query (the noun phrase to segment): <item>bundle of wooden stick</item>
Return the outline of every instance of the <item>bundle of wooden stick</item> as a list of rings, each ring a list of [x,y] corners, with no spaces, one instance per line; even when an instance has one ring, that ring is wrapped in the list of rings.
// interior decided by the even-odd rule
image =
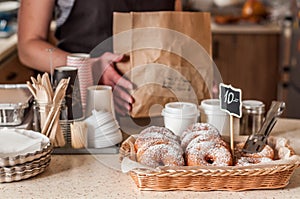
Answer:
[[[38,75],[36,79],[33,77],[31,77],[32,84],[28,81],[26,82],[28,87],[35,99],[39,107],[41,133],[47,136],[55,147],[63,147],[66,143],[59,123],[59,119],[61,104],[64,98],[67,87],[69,83],[69,79],[61,79],[54,92],[50,81],[48,73],[44,73],[42,76]]]
[[[74,122],[74,123],[70,125],[71,129],[71,143],[72,147],[76,149],[85,148],[87,147],[87,132],[88,128],[86,123],[84,121],[80,121],[78,122]]]

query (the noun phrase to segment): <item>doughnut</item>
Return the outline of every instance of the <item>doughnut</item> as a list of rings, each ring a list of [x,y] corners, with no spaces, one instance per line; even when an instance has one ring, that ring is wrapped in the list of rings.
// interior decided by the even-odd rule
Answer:
[[[140,147],[146,143],[148,143],[154,140],[161,140],[178,142],[177,140],[177,136],[171,131],[170,130],[163,127],[152,126],[143,130],[138,136],[134,144],[135,151],[137,152]]]
[[[201,141],[213,140],[215,139],[217,140],[221,138],[221,137],[218,130],[213,126],[207,123],[195,123],[186,129],[183,133],[181,137],[181,145],[183,149],[184,150],[185,150],[187,146],[191,141],[197,137],[201,137]]]
[[[142,164],[155,168],[159,166],[183,166],[184,164],[183,152],[179,144],[174,143],[176,142],[170,141],[161,141],[163,140],[155,141],[154,140],[150,143],[148,143],[140,147],[137,152],[137,161],[141,163]]]
[[[195,138],[188,146],[185,153],[186,163],[189,166],[231,166],[232,164],[232,156],[230,152],[227,147],[222,144],[223,143],[212,141],[202,141],[196,142],[194,141],[198,138]]]
[[[263,163],[269,162],[273,161],[273,160],[267,157],[258,158],[248,157],[239,157],[241,158],[237,159],[237,161],[235,165],[238,166],[246,166],[254,164]]]
[[[186,148],[190,142],[196,138],[200,139],[202,141],[209,141],[216,140],[216,141],[222,138],[219,137],[221,136],[217,136],[209,133],[209,131],[194,131],[196,132],[191,132],[185,136],[183,140],[181,142],[181,147],[183,148],[184,152]]]
[[[181,140],[183,140],[185,136],[191,132],[200,131],[208,131],[212,134],[216,134],[214,135],[219,136],[219,131],[212,125],[208,123],[195,123],[190,126],[182,133]]]
[[[186,150],[188,150],[187,148],[192,146],[196,144],[204,141],[208,141],[217,143],[224,146],[229,150],[230,150],[230,148],[229,144],[226,143],[221,137],[222,136],[218,137],[214,137],[213,139],[203,140],[203,137],[201,136],[199,136],[197,137],[190,141],[190,142],[186,148]]]
[[[183,166],[184,164],[183,151],[179,143],[177,136],[173,132],[166,128],[162,127],[152,126],[141,131],[136,140],[134,145],[136,152],[137,161],[143,164],[154,168],[160,166]]]
[[[265,145],[264,149],[260,152],[256,153],[246,153],[242,151],[243,148],[245,143],[243,142],[236,144],[235,149],[235,153],[237,158],[239,159],[241,157],[259,158],[265,158],[274,159],[274,151],[269,145]]]
[[[171,139],[176,140],[177,140],[177,136],[170,130],[164,127],[154,126],[150,126],[152,127],[149,127],[143,130],[139,133],[139,137],[141,137],[149,133],[153,133],[154,132],[162,134]]]

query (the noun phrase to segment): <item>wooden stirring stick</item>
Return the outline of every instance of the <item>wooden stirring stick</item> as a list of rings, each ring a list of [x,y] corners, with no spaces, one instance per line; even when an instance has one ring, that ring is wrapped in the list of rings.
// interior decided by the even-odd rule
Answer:
[[[59,83],[54,93],[52,88],[48,73],[44,73],[42,76],[38,75],[36,79],[33,77],[31,77],[32,84],[28,81],[26,82],[29,89],[35,99],[40,105],[41,110],[40,115],[41,126],[42,130],[41,133],[47,136],[55,146],[63,147],[66,143],[64,136],[59,123],[59,119],[60,107],[65,95],[70,79],[70,78],[66,79],[62,79]],[[50,111],[48,108],[51,106]]]
[[[28,80],[26,83],[29,90],[35,99],[37,99],[36,90]]]
[[[59,117],[56,117],[56,119],[54,123],[54,125],[51,131],[50,135],[54,134],[55,136],[56,145],[55,146],[61,147],[65,146],[66,143],[65,138],[61,129],[61,126],[59,124]]]
[[[52,100],[53,97],[54,92],[53,94],[53,92],[52,85],[51,85],[48,73],[44,73],[42,76],[42,84],[46,89],[48,93]]]
[[[34,85],[38,84],[37,80],[33,77],[31,77],[31,80],[33,84]]]
[[[65,93],[69,82],[69,78],[68,80],[62,79],[59,84],[56,91],[55,92],[53,100],[53,104],[50,112],[48,116],[44,126],[41,132],[47,136],[49,136],[49,134],[55,119],[56,118],[60,110],[60,105],[62,101],[65,96]]]

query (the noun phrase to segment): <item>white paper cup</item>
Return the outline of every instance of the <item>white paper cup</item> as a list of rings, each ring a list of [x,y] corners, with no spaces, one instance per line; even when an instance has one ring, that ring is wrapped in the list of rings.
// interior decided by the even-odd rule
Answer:
[[[166,104],[164,109],[162,110],[162,114],[164,117],[164,121],[165,127],[169,129],[174,132],[177,136],[181,136],[182,133],[186,128],[192,124],[197,122],[199,114],[196,104],[184,102],[172,102],[167,104]]]
[[[224,135],[229,136],[230,134],[230,115],[224,111],[223,112],[220,108],[220,103],[219,99],[206,99],[201,102],[200,111],[200,120],[201,122],[208,123],[212,125],[218,129],[221,135]],[[234,118],[234,124],[233,131],[234,129],[234,134],[239,134],[239,120],[238,118]]]
[[[85,116],[87,117],[91,115],[92,114],[92,110],[101,111],[106,111],[112,113],[115,120],[115,115],[114,108],[112,92],[112,88],[111,86],[101,85],[94,85],[96,86],[92,86],[88,87],[87,92],[87,100]]]

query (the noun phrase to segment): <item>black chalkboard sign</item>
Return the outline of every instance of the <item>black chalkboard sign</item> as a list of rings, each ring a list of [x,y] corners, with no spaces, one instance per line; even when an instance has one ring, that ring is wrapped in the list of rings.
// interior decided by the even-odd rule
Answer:
[[[230,85],[226,85],[222,83],[219,85],[220,93],[219,91],[220,106],[221,110],[223,110],[227,112],[231,115],[241,118],[242,113],[241,112],[242,108],[241,97],[242,94],[241,89],[239,89],[235,88]]]

